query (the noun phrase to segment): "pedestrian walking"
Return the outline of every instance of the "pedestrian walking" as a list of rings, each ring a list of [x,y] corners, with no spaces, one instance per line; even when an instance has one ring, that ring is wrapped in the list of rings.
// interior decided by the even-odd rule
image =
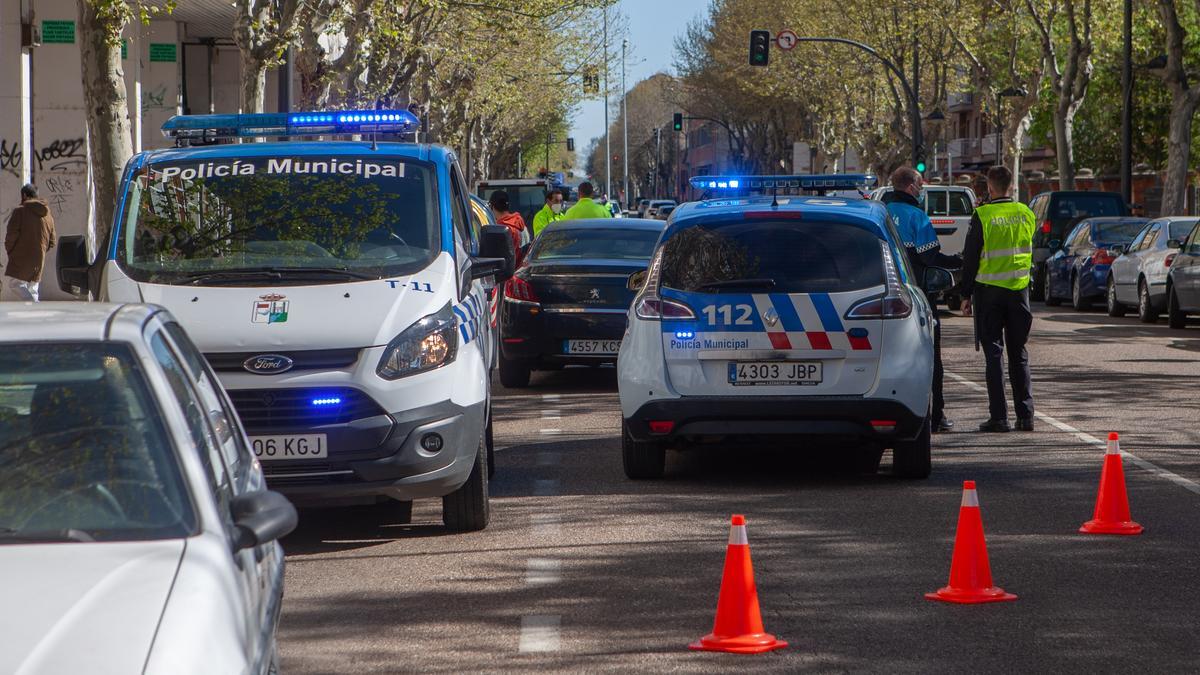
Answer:
[[[910,167],[905,166],[897,169],[891,175],[892,190],[882,198],[905,247],[910,266],[918,283],[923,286],[925,271],[929,266],[955,270],[962,266],[961,258],[942,254],[940,242],[920,199],[923,188],[923,179],[920,173]],[[944,416],[943,370],[940,347],[941,336],[940,321],[935,319],[934,330],[934,372],[932,386],[932,401],[931,430],[936,433],[949,432],[955,423]],[[932,308],[937,306],[927,295],[927,300]]]
[[[522,248],[528,240],[528,230],[520,213],[515,211],[511,210],[508,193],[503,190],[495,190],[489,197],[489,204],[497,220],[497,224],[503,225],[508,229],[513,240],[516,257],[515,266],[519,267],[523,259]]]
[[[39,198],[37,188],[31,184],[26,184],[20,189],[21,203],[13,211],[8,221],[5,239],[5,249],[9,257],[5,273],[8,287],[16,296],[17,300],[38,302],[39,298],[39,288],[47,251],[55,246],[56,241],[55,226],[47,202]]]
[[[550,190],[545,193],[545,205],[534,216],[532,224],[532,234],[535,239],[548,224],[563,219],[563,196],[561,192],[557,190]]]
[[[580,198],[577,203],[567,210],[564,219],[575,219],[611,218],[612,214],[606,207],[593,200],[594,188],[590,182],[584,181],[577,186]]]
[[[1003,358],[1007,350],[1009,379],[1013,394],[1017,431],[1033,431],[1034,410],[1027,342],[1032,323],[1028,289],[1032,262],[1032,241],[1036,226],[1035,214],[1026,206],[1012,199],[1013,175],[1005,166],[993,166],[987,173],[989,201],[976,209],[969,226],[964,250],[963,277],[959,289],[963,298],[962,309],[967,314],[974,312],[977,345],[983,345],[990,418],[978,428],[984,432],[1006,432],[1010,430],[1003,381]]]

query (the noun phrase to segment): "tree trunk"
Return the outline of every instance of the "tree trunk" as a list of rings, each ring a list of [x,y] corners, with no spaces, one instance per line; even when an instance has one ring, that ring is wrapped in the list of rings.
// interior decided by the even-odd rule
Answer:
[[[87,0],[79,0],[77,5],[80,34],[80,51],[92,178],[95,185],[94,198],[95,239],[90,242],[92,248],[106,239],[111,229],[116,208],[119,183],[124,166],[132,155],[131,130],[124,77],[121,65],[121,50],[119,41],[109,36],[120,36],[126,21],[98,15],[95,6]]]
[[[1056,158],[1059,175],[1059,185],[1061,190],[1076,190],[1075,175],[1076,171],[1073,154],[1073,120],[1078,106],[1073,104],[1065,106],[1060,104],[1054,109],[1053,121],[1056,151]]]
[[[1168,157],[1160,216],[1185,215],[1188,166],[1190,154],[1192,122],[1200,99],[1193,91],[1174,87],[1169,123],[1168,140]]]
[[[264,113],[264,105],[266,69],[264,61],[256,56],[251,49],[241,49],[240,70],[240,113]]]

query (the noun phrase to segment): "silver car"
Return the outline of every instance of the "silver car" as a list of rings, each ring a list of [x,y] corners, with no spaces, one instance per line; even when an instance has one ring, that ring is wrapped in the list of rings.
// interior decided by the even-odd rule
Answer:
[[[0,673],[266,673],[276,669],[275,631],[283,590],[283,555],[277,540],[296,526],[296,511],[284,496],[265,489],[262,473],[229,402],[204,360],[168,312],[155,306],[88,303],[5,304],[0,310],[0,573]]]
[[[1166,288],[1168,272],[1181,244],[1196,226],[1198,219],[1191,217],[1165,217],[1150,221],[1135,237],[1124,254],[1118,257],[1111,265],[1106,294],[1108,314],[1114,317],[1123,316],[1129,307],[1136,306],[1139,318],[1144,323],[1154,323],[1166,308],[1167,302]]]

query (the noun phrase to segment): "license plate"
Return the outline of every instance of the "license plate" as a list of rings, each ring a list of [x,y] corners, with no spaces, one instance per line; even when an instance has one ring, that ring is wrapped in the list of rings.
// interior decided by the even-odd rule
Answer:
[[[823,374],[823,366],[822,362],[771,361],[767,362],[728,362],[728,380],[730,384],[737,386],[768,385],[816,385],[821,383]]]
[[[621,344],[621,340],[564,340],[564,353],[575,355],[617,355]]]
[[[294,435],[254,436],[250,439],[255,456],[259,459],[265,461],[300,460],[327,458],[328,452],[326,434],[314,434],[312,435]]]

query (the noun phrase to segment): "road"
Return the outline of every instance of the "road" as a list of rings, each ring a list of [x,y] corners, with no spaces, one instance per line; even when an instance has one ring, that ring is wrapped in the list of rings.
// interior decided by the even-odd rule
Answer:
[[[980,672],[1194,672],[1200,660],[1200,586],[1194,582],[1200,558],[1200,396],[1200,327],[1183,331],[1038,306],[1031,347],[1039,419],[1036,432],[987,435],[968,432],[986,417],[982,359],[973,349],[970,319],[945,318],[948,411],[958,429],[935,438],[933,477],[909,483],[887,476],[888,455],[879,476],[849,476],[816,459],[813,447],[770,452],[744,448],[669,457],[666,480],[629,482],[621,471],[614,372],[585,370],[537,374],[530,390],[497,392],[498,473],[492,484],[493,524],[481,534],[449,535],[438,524],[440,504],[417,504],[412,525],[395,525],[379,514],[340,510],[304,512],[299,530],[283,542],[288,553],[287,591],[280,634],[284,672],[640,671],[651,672],[777,671]],[[686,644],[711,630],[730,519],[732,513],[745,513],[766,629],[791,642],[786,650],[755,656],[689,652]],[[977,480],[995,582],[1021,599],[995,605],[953,606],[924,600],[922,594],[946,584],[963,479]],[[1104,450],[1093,442],[1120,431],[1123,447],[1140,461],[1125,460],[1132,513],[1147,531],[1139,537],[1094,537],[1075,533],[1091,515]]]

